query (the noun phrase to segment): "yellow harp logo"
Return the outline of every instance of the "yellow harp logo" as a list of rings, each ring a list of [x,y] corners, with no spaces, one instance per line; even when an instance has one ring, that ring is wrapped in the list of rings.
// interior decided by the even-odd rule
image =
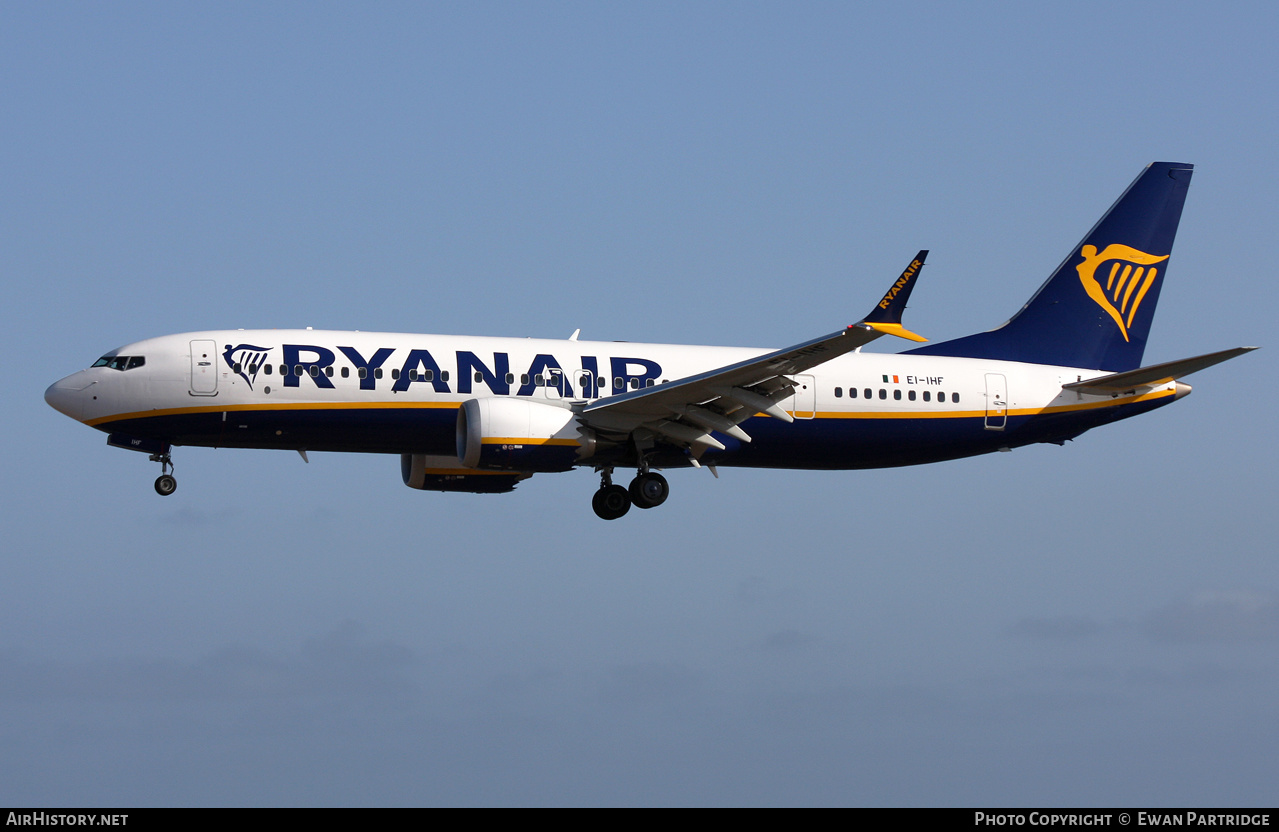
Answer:
[[[1158,269],[1150,267],[1168,259],[1169,255],[1154,256],[1125,245],[1111,244],[1099,253],[1093,244],[1082,246],[1081,253],[1083,260],[1076,268],[1087,294],[1114,319],[1125,339],[1129,340],[1128,330],[1144,297],[1157,278]],[[1102,269],[1103,277],[1096,274],[1105,262],[1111,262],[1109,270]]]

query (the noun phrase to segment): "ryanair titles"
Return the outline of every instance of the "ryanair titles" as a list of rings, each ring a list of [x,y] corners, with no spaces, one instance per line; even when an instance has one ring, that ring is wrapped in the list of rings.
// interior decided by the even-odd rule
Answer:
[[[279,347],[279,359],[273,358],[274,349],[245,343],[227,346],[222,355],[226,365],[252,388],[277,374],[283,388],[297,388],[306,383],[324,389],[335,389],[334,378],[354,378],[361,390],[385,389],[388,384],[394,392],[410,391],[415,384],[428,385],[436,393],[470,394],[480,385],[497,395],[532,396],[538,388],[546,388],[565,398],[593,398],[651,386],[658,382],[663,370],[658,362],[638,357],[608,357],[605,373],[601,374],[599,357],[586,355],[567,367],[553,355],[537,353],[525,368],[521,363],[513,373],[510,353],[494,352],[490,361],[468,350],[456,350],[445,368],[430,350],[381,347],[366,355],[352,346],[327,347],[309,344],[284,344]]]
[[[888,291],[877,307],[887,310],[895,296],[903,290],[913,277],[914,278],[922,264],[917,258],[912,262]]]

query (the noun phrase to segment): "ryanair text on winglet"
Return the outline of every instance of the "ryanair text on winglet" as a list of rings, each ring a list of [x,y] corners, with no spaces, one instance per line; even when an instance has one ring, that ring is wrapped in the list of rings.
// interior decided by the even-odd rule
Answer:
[[[910,281],[915,275],[922,264],[919,260],[914,260],[907,268],[886,294],[878,305],[878,308],[887,309],[893,299]]]

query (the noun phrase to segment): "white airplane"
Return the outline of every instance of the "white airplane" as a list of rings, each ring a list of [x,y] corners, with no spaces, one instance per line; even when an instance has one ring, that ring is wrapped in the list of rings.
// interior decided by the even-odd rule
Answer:
[[[400,454],[403,483],[418,490],[505,493],[533,474],[591,466],[602,476],[592,507],[605,520],[664,503],[670,487],[658,470],[691,467],[744,466],[805,469],[862,469],[934,462],[1046,442],[1060,444],[1090,429],[1163,406],[1191,392],[1179,378],[1253,349],[1249,346],[1141,368],[1141,360],[1192,172],[1191,164],[1155,163],[1148,166],[1021,310],[997,329],[897,354],[863,354],[859,348],[885,334],[924,342],[901,325],[901,315],[928,252],[921,251],[866,317],[842,330],[781,350],[609,342],[537,339],[298,330],[210,331],[165,336],[125,345],[47,388],[45,399],[58,411],[107,433],[109,445],[146,452],[163,467],[154,489],[164,496],[175,491],[170,447],[185,445],[298,450]],[[638,471],[628,488],[611,482],[617,467]]]

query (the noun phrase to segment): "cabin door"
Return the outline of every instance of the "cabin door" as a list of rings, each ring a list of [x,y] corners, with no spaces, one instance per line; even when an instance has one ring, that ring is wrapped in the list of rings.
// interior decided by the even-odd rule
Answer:
[[[212,396],[217,394],[216,342],[212,340],[191,340],[190,345],[190,366],[191,372],[190,391],[191,395]]]
[[[1005,430],[1007,415],[1007,394],[1006,377],[1002,374],[996,374],[991,373],[985,375],[986,383],[986,405],[985,428],[989,430]]]
[[[794,395],[786,401],[782,408],[791,411],[796,419],[814,419],[816,414],[816,388],[814,376],[810,375],[797,375],[792,377],[796,384]]]

